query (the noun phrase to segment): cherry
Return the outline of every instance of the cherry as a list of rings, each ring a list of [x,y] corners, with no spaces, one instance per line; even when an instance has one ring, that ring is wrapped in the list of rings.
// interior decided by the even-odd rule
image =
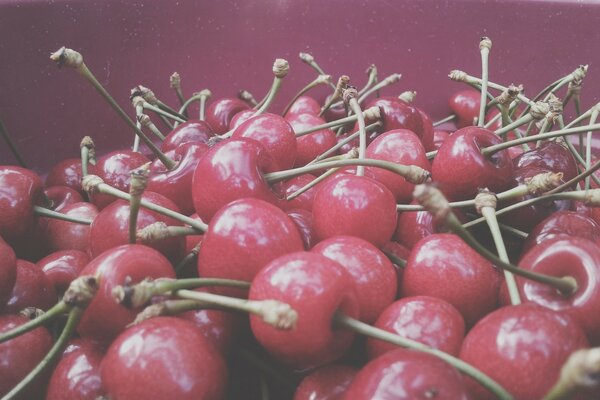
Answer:
[[[486,129],[477,127],[466,127],[455,132],[443,142],[432,164],[432,175],[433,181],[438,183],[441,189],[449,200],[453,201],[474,198],[479,188],[487,188],[493,192],[500,192],[508,188],[512,181],[512,162],[507,152],[503,150],[486,157],[481,152],[481,148],[503,142],[500,138],[492,132]]]
[[[464,318],[467,327],[471,326],[478,320],[488,313],[496,308],[498,300],[498,291],[502,275],[486,260],[457,236],[452,234],[432,234],[419,241],[413,248],[404,270],[402,286],[401,290],[404,296],[411,296],[424,295],[436,297],[448,302],[458,309]]]
[[[189,311],[180,315],[181,318],[193,323],[203,335],[207,342],[209,342],[224,356],[230,354],[237,338],[239,334],[241,323],[240,316],[229,311],[205,309],[203,310]]]
[[[103,209],[92,222],[89,238],[89,251],[92,258],[96,257],[104,251],[124,244],[129,243],[129,219],[130,207],[129,202],[122,200],[117,200]],[[147,244],[164,254],[172,262],[177,263],[184,255],[185,238],[181,237],[173,237]],[[163,222],[170,226],[182,226],[182,224],[174,219],[142,207],[139,211],[137,222],[138,230],[158,221]],[[142,195],[142,199],[178,212],[176,205],[168,199],[160,194],[147,191]]]
[[[203,239],[203,235],[201,234],[197,234],[199,235],[186,235],[185,238],[185,254],[189,254],[202,240]],[[197,214],[194,214],[190,217],[198,221],[202,221],[201,220]]]
[[[208,230],[204,236],[198,258],[198,273],[200,277],[215,277],[251,281],[260,269],[279,256],[292,252],[304,250],[304,246],[298,230],[294,224],[284,212],[271,204],[258,199],[247,198],[234,201],[221,209],[212,219]],[[237,290],[228,293],[240,293]]]
[[[385,308],[394,301],[397,291],[397,284],[396,273],[391,263],[384,254],[372,244],[360,238],[349,236],[336,236],[324,240],[317,244],[311,251],[321,254],[339,263],[352,277],[356,286],[361,317],[361,321],[368,323],[373,323]]]
[[[46,310],[53,306],[57,301],[57,295],[51,282],[40,268],[34,264],[28,261],[19,259],[17,262],[17,270],[16,281],[10,296],[4,307],[1,309],[2,313],[17,313],[27,307],[33,307]]]
[[[339,311],[351,317],[357,317],[359,313],[358,302],[352,278],[339,264],[319,254],[310,252],[298,252],[282,256],[274,260],[257,273],[251,285],[249,299],[254,300],[276,299],[288,304],[299,314],[295,329],[285,331],[276,329],[254,316],[250,317],[251,327],[255,337],[267,351],[279,360],[296,368],[308,368],[326,364],[339,358],[349,347],[354,336],[353,332],[332,327],[332,319],[335,312]]]
[[[69,285],[80,273],[83,268],[89,263],[90,259],[88,254],[79,250],[61,250],[50,254],[38,261],[36,264],[44,273],[58,294],[63,293],[67,289]]]
[[[48,252],[52,252],[62,250],[74,250],[87,251],[90,238],[90,227],[89,225],[48,218],[47,224],[40,238],[43,242]],[[59,211],[68,216],[85,219],[93,221],[98,214],[98,210],[96,206],[90,203],[84,202],[69,204]]]
[[[423,130],[422,128],[423,134],[421,140],[426,151],[434,151],[438,149],[435,143],[436,140],[435,135],[435,131],[433,126],[433,122],[427,113],[418,108],[416,108],[420,115],[422,120]]]
[[[187,143],[207,143],[214,134],[211,127],[207,122],[198,120],[189,120],[175,128],[166,136],[161,145],[161,151],[167,153],[172,150],[174,150],[181,145]]]
[[[587,347],[588,343],[583,332],[576,322],[565,314],[553,311],[535,304],[528,303],[515,306],[503,307],[491,313],[481,320],[472,328],[463,341],[460,358],[484,372],[510,392],[516,399],[540,399],[558,379],[560,368],[572,352],[580,348]],[[466,380],[477,399],[495,399],[495,397],[473,381]]]
[[[293,400],[341,400],[343,396],[357,372],[356,368],[341,364],[331,364],[318,368],[302,379],[294,394]]]
[[[290,124],[282,117],[278,115],[269,113],[264,113],[256,116],[253,116],[236,127],[232,134],[232,138],[248,138],[253,139],[261,143],[272,157],[281,169],[289,169],[293,167],[297,156],[297,145],[294,130]]]
[[[380,247],[390,240],[395,229],[397,216],[394,196],[384,185],[370,178],[351,175],[341,175],[324,182],[315,196],[313,206],[313,224],[318,239],[322,240],[333,236],[344,235],[355,236],[366,240]]]
[[[0,235],[0,308],[2,308],[8,299],[9,299],[17,278],[17,259],[12,247],[5,242]]]
[[[406,399],[425,399],[429,398],[455,400],[462,399],[466,400],[471,398],[461,374],[448,364],[432,355],[411,350],[397,349],[381,356],[369,362],[358,372],[347,390],[343,399],[352,400],[383,399],[397,400]]]
[[[53,166],[46,177],[45,184],[46,187],[55,186],[67,186],[83,194],[84,192],[81,186],[82,170],[82,162],[80,158],[70,158],[61,161]],[[96,174],[96,167],[92,164],[88,164],[88,174]]]
[[[564,181],[568,181],[575,177],[578,173],[576,160],[564,144],[556,141],[545,141],[538,147],[523,153],[512,161],[515,169],[519,169],[535,167],[557,173],[562,171]]]
[[[297,137],[297,157],[294,166],[299,167],[307,164],[326,151],[337,144],[337,139],[335,133],[332,129],[322,129],[309,134]],[[307,129],[324,124],[325,120],[318,116],[318,112],[315,114],[306,113],[300,114],[286,115],[286,119],[291,125],[295,132],[300,132]]]
[[[423,123],[422,118],[418,110],[404,101],[396,97],[380,97],[370,102],[366,108],[370,108],[376,106],[380,108],[383,125],[382,132],[385,132],[396,129],[407,129],[413,131],[422,141],[423,137]],[[372,121],[366,122],[371,123]]]
[[[427,170],[431,169],[430,163],[425,154],[425,149],[416,134],[409,130],[405,129],[397,129],[386,132],[378,137],[367,147],[366,156],[367,158],[384,160],[406,165],[416,165]],[[384,170],[379,168],[367,167],[365,170],[366,174],[385,185],[394,195],[398,203],[409,203],[412,199],[412,192],[414,189],[414,185],[401,176],[390,171]]]
[[[0,344],[0,395],[3,396],[19,383],[43,358],[50,349],[52,345],[52,337],[46,328],[39,327],[8,341]],[[15,315],[0,315],[0,332],[5,332],[13,329],[27,322],[27,318]],[[41,390],[44,386],[41,382],[33,383],[22,397],[31,399],[43,397]]]
[[[316,235],[313,228],[313,220],[312,213],[304,209],[291,209],[286,212],[287,216],[293,221],[297,228],[304,244],[304,249],[307,250],[311,249],[316,242]]]
[[[320,114],[321,108],[320,104],[312,97],[304,95],[297,98],[292,104],[285,115],[285,118],[289,120],[289,117],[299,114],[311,114],[317,116]]]
[[[221,399],[224,395],[227,372],[225,362],[216,350],[190,322],[171,317],[158,317],[144,321],[125,331],[111,344],[101,364],[102,383],[107,395],[113,400],[136,399],[158,399],[175,398],[181,400],[200,400]]]
[[[175,277],[172,266],[166,258],[157,251],[149,247],[141,245],[124,245],[107,250],[99,255],[82,270],[80,276],[90,275],[99,277],[99,288],[95,296],[86,309],[78,326],[79,335],[101,342],[108,343],[118,335],[127,325],[133,321],[139,309],[130,310],[117,303],[113,297],[112,289],[127,282],[135,283],[147,278],[157,278],[162,277],[171,278]]]
[[[454,93],[449,100],[449,107],[456,116],[455,123],[458,128],[462,128],[473,125],[475,118],[478,118],[481,100],[481,95],[477,90],[471,89],[467,89]]]
[[[249,108],[248,104],[236,98],[222,98],[210,104],[210,105],[206,111],[206,121],[210,126],[215,134],[221,134],[225,133],[229,130],[229,126],[232,119],[238,112],[245,110]]]
[[[308,211],[312,211],[314,197],[317,191],[317,187],[314,186],[292,199],[285,202],[282,206],[286,209],[303,209]],[[302,174],[304,175],[299,175],[288,180],[283,183],[281,189],[285,194],[286,198],[290,196],[317,178],[313,175],[309,174]]]
[[[448,130],[435,129],[434,132],[433,141],[434,149],[432,150],[439,150],[439,149],[444,141],[451,135],[451,132],[447,131]]]
[[[428,296],[416,296],[412,297],[406,297],[391,304],[381,313],[375,323],[375,327],[394,333],[406,338],[411,339],[454,356],[458,356],[465,333],[465,325],[463,317],[456,308],[449,303],[441,299]],[[398,347],[369,337],[367,344],[368,357],[373,359],[387,352],[394,350]]]
[[[84,200],[83,196],[78,191],[67,186],[50,186],[43,189],[43,193],[44,193],[51,204],[51,208],[55,211],[60,211],[66,206],[75,203],[83,202]],[[41,218],[37,220],[39,224]]]
[[[50,379],[45,399],[48,400],[95,400],[103,395],[102,384],[100,373],[100,364],[103,357],[103,351],[99,345],[88,340],[80,339],[74,339],[67,347],[63,353],[62,357],[55,367]]]

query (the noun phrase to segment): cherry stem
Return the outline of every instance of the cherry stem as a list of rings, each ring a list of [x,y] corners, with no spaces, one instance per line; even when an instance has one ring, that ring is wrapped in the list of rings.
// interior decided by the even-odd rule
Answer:
[[[570,398],[576,394],[580,389],[592,388],[597,387],[600,383],[600,348],[596,347],[597,348],[583,349],[573,352],[563,366],[558,380],[548,393],[544,396],[543,400],[561,400]]]
[[[175,267],[175,272],[178,277],[186,266],[191,263],[197,260],[198,255],[200,248],[200,243],[194,247]]]
[[[315,70],[319,75],[327,75],[314,59],[314,58],[311,54],[303,52],[299,53],[299,58],[305,63]],[[334,91],[336,88],[335,84],[334,84],[330,80],[329,84]]]
[[[358,159],[363,161],[366,157],[367,137],[365,127],[365,119],[357,99],[358,94],[356,88],[350,86],[344,90],[343,95],[344,101],[350,108],[357,117],[357,120],[359,128],[359,148]],[[364,176],[365,166],[359,165],[356,170],[356,176]]]
[[[464,72],[459,70],[454,70],[449,73],[449,77],[451,80],[464,82],[470,84],[481,85],[482,83],[481,79],[476,77],[471,76]],[[509,88],[495,83],[488,80],[488,86],[496,90],[503,91],[507,90]],[[529,99],[521,93],[517,97],[521,101],[526,103],[532,107],[535,103]]]
[[[134,89],[131,90],[131,98],[138,96],[144,99],[147,104],[151,106],[149,109],[151,109],[155,111],[167,125],[168,127],[173,128],[168,121],[168,119],[173,119],[174,116],[185,121],[187,118],[186,116],[179,113],[158,99],[152,90],[141,85],[137,85]]]
[[[148,115],[144,114],[141,114],[137,116],[139,124],[144,127],[151,131],[152,133],[162,141],[165,140],[165,136],[160,131],[152,121]]]
[[[140,167],[131,171],[130,174],[129,221],[129,244],[136,244],[137,234],[137,223],[142,196],[147,186],[149,174],[150,174],[150,162]]]
[[[591,130],[587,132],[585,168],[588,170],[591,168],[592,148],[592,132]],[[589,124],[591,125],[595,123],[599,113],[599,108],[595,107],[590,117]],[[590,176],[585,178],[585,188],[587,191],[590,187]]]
[[[38,317],[30,320],[24,324],[18,326],[13,329],[0,334],[0,344],[19,336],[47,323],[48,322],[54,320],[58,316],[70,311],[71,307],[62,301],[60,301],[47,311],[42,314]]]
[[[342,327],[362,335],[380,340],[402,347],[430,354],[446,362],[459,371],[471,377],[495,395],[500,399],[513,399],[513,397],[500,385],[475,367],[465,362],[442,351],[427,346],[421,343],[392,333],[367,324],[338,312],[334,316],[333,320],[335,325]]]
[[[453,120],[457,117],[456,116],[455,114],[452,114],[440,120],[436,121],[433,123],[433,127],[436,127]]]
[[[382,80],[375,85],[370,88],[361,95],[358,99],[358,103],[361,103],[372,94],[386,87],[396,83],[401,79],[402,75],[398,73],[393,73]]]
[[[136,235],[138,240],[142,243],[152,243],[166,239],[176,237],[192,235],[198,235],[198,232],[194,228],[185,226],[169,226],[165,223],[161,221],[157,221],[137,231]]]
[[[384,248],[379,249],[383,252],[392,263],[399,266],[400,267],[405,268],[407,263],[407,260],[401,258],[389,251]]]
[[[69,313],[66,324],[57,340],[46,355],[27,376],[26,376],[9,392],[4,396],[3,396],[1,400],[6,400],[15,399],[20,392],[28,385],[32,383],[44,370],[46,368],[53,363],[56,358],[61,354],[66,347],[69,340],[75,331],[81,317],[83,315],[84,309],[75,306]]]
[[[33,214],[37,216],[50,218],[75,223],[87,225],[91,225],[93,220],[86,219],[72,216],[58,212],[52,210],[41,206],[33,205]]]
[[[321,161],[325,159],[329,156],[348,143],[349,143],[358,137],[361,131],[357,131],[340,141],[335,145],[323,153],[307,164],[310,165]],[[382,123],[379,121],[365,127],[366,132],[370,133],[382,127]]]
[[[238,98],[243,101],[247,103],[248,103],[248,105],[254,108],[256,107],[258,103],[252,93],[247,90],[243,89],[238,92]]]
[[[20,166],[27,169],[28,168],[23,158],[18,150],[6,128],[0,119],[0,134],[4,139],[10,149],[11,152],[14,156]]]
[[[485,114],[487,99],[487,92],[489,73],[489,67],[488,62],[490,49],[491,51],[492,44],[491,40],[487,37],[482,37],[479,45],[480,49],[481,57],[482,70],[481,87],[481,93],[479,114],[477,126],[483,127],[485,118]]]
[[[568,183],[568,185],[561,185],[561,189],[556,191],[559,191],[576,183],[578,184],[579,180],[586,178],[584,177],[590,176],[595,183],[600,187],[600,180],[593,172],[594,172],[593,167],[585,168],[586,164],[585,160],[581,156],[580,154],[574,146],[569,140],[563,140],[562,142],[568,149],[576,160],[584,169],[583,177],[582,174],[578,175],[579,179],[575,182],[572,178]],[[558,117],[559,128],[564,129],[565,128],[562,116]],[[587,175],[588,170],[593,170],[592,172]],[[581,138],[582,133],[579,137]],[[596,166],[596,164],[593,165]]]
[[[343,75],[338,78],[338,82],[334,87],[334,91],[327,101],[322,107],[319,114],[320,118],[326,111],[332,107],[343,104],[344,103],[339,103],[333,104],[340,99],[341,99],[343,90],[346,89],[350,79],[348,75]]]
[[[180,123],[186,122],[186,119],[179,116],[180,115],[173,114],[149,103],[146,100],[143,104],[143,108],[152,111],[158,115],[176,121]]]
[[[359,97],[372,87],[373,85],[377,84],[378,80],[378,72],[377,68],[375,64],[372,64],[367,68],[366,73],[368,74],[368,78],[367,82],[364,87],[360,90],[359,89],[358,95]]]
[[[184,103],[184,98],[181,85],[181,77],[179,73],[178,72],[174,72],[170,77],[170,86],[175,92],[178,99],[181,105],[185,104]],[[186,116],[188,115],[184,112],[182,113],[181,111],[179,112]]]
[[[430,176],[429,172],[417,166],[411,165],[404,165],[377,159],[346,159],[329,162],[321,162],[294,169],[269,173],[263,175],[266,181],[271,184],[300,175],[324,169],[345,167],[350,166],[367,166],[381,168],[393,172],[402,176],[408,181],[412,183],[421,183],[426,181]]]
[[[432,213],[436,219],[443,222],[452,231],[462,239],[482,256],[498,267],[528,279],[551,286],[556,289],[565,296],[569,296],[576,292],[578,288],[575,279],[569,276],[561,277],[560,278],[537,273],[529,270],[523,269],[501,259],[478,242],[466,229],[461,223],[448,205],[447,201],[440,190],[430,185],[422,184],[415,186],[414,197]]]
[[[93,141],[90,136],[85,136],[80,143],[80,148],[82,168],[82,176],[86,176],[88,173],[88,163],[94,165],[96,164],[95,153],[95,146]]]
[[[142,126],[140,119],[141,115],[144,115],[143,98],[137,96],[132,99],[132,103],[135,109],[136,127],[141,130]],[[134,142],[132,147],[132,151],[139,152],[140,138],[137,134],[134,137]]]
[[[303,88],[294,96],[283,110],[282,115],[286,115],[289,110],[296,100],[301,96],[313,88],[321,84],[331,83],[331,75],[319,75],[317,78],[308,84]]]
[[[357,115],[354,115],[346,117],[320,125],[311,127],[303,131],[295,132],[296,137],[301,137],[320,130],[332,128],[345,125],[349,123],[357,122],[358,117]],[[367,109],[362,112],[363,117],[370,120],[376,120],[380,119],[380,109],[377,107],[372,107]]]
[[[199,120],[204,121],[205,119],[205,109],[206,101],[212,96],[212,92],[208,89],[204,89],[199,92],[195,93],[188,99],[183,103],[178,113],[187,113],[187,108],[194,102],[199,101]],[[178,126],[179,122],[175,122],[174,128]]]
[[[208,225],[205,223],[189,217],[165,207],[160,206],[143,199],[141,199],[140,205],[143,207],[179,221],[192,227],[202,234],[208,229]],[[101,178],[95,175],[88,175],[82,179],[82,186],[86,192],[99,193],[110,195],[126,201],[130,201],[130,195],[103,182]]]

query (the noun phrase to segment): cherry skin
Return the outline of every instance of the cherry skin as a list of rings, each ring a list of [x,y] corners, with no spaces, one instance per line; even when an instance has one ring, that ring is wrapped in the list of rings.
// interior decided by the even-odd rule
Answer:
[[[312,208],[314,197],[318,189],[318,185],[309,189],[295,198],[294,199],[285,201],[281,206],[285,209],[303,209],[308,211],[312,211]],[[286,197],[291,195],[315,179],[316,177],[310,174],[304,174],[292,178],[284,182],[280,189],[285,193]]]
[[[312,97],[304,95],[296,99],[289,109],[285,116],[286,119],[294,115],[299,114],[311,114],[317,116],[319,115],[321,108],[320,104]]]
[[[441,146],[444,141],[451,135],[451,132],[447,131],[448,130],[435,129],[434,132],[433,140],[434,148],[433,150],[438,150]]]
[[[57,219],[49,219],[46,227],[41,237],[48,252],[52,252],[62,250],[74,250],[87,251],[88,245],[90,238],[90,226],[85,224],[65,221]],[[59,211],[68,216],[94,221],[98,213],[97,207],[93,204],[85,202],[80,202],[66,206]]]
[[[370,324],[374,322],[384,309],[394,301],[397,291],[397,284],[396,273],[390,261],[380,250],[370,243],[360,238],[349,236],[336,236],[324,240],[317,244],[311,251],[321,254],[339,263],[351,276],[356,286],[361,317],[361,321]]]
[[[207,122],[198,120],[189,120],[174,129],[166,136],[161,145],[161,151],[165,153],[175,149],[181,145],[187,143],[195,143],[206,144],[214,134],[211,127]]]
[[[236,98],[222,98],[210,104],[206,111],[206,117],[205,119],[212,129],[214,133],[219,135],[227,132],[232,118],[239,112],[249,108],[248,104]]]
[[[498,291],[501,280],[501,275],[492,265],[464,242],[458,236],[451,234],[432,234],[418,242],[413,248],[404,270],[402,292],[404,296],[428,295],[445,300],[457,308],[464,318],[468,328],[478,320],[496,308],[498,300]]]
[[[243,123],[254,116],[255,116],[256,112],[256,110],[252,109],[247,109],[239,112],[234,115],[229,124],[229,129],[232,130],[236,128]]]
[[[89,263],[90,259],[89,255],[85,252],[78,250],[62,250],[50,254],[39,261],[36,264],[43,272],[51,283],[58,294],[63,293],[74,279],[79,276],[82,269]]]
[[[50,349],[53,343],[52,337],[46,328],[42,327],[38,327],[11,340],[0,344],[0,396],[4,396],[14,387],[40,362]],[[24,316],[10,315],[0,315],[0,332],[5,332],[13,329],[29,321]],[[44,396],[40,392],[44,385],[38,381],[33,382],[20,398],[27,399],[41,398]]]
[[[81,276],[90,275],[99,277],[99,289],[83,314],[77,329],[81,336],[104,343],[108,343],[124,330],[126,325],[132,322],[137,314],[142,309],[129,309],[117,303],[113,296],[113,290],[116,286],[123,285],[129,281],[134,284],[146,278],[175,278],[173,268],[167,259],[157,251],[149,247],[141,245],[124,245],[108,250],[98,256],[81,271]]]
[[[213,277],[251,281],[260,270],[271,261],[282,255],[292,252],[304,250],[304,246],[298,230],[292,221],[283,211],[268,203],[257,199],[246,198],[235,201],[222,208],[212,219],[207,232],[205,233],[198,258],[198,274],[202,277]],[[227,290],[226,293],[239,293],[239,290]]]
[[[215,349],[191,323],[175,317],[157,317],[142,322],[126,330],[112,343],[101,363],[101,372],[102,382],[108,396],[113,400],[146,399],[150,400],[171,398],[181,400],[215,400],[223,398],[225,389],[227,370],[224,360]]]
[[[205,309],[204,310],[188,311],[178,316],[194,324],[198,330],[210,344],[211,344],[224,356],[230,354],[239,335],[241,323],[239,315],[228,311]]]
[[[401,299],[389,305],[380,315],[374,325],[379,328],[396,334],[400,336],[420,342],[432,348],[438,349],[454,356],[458,356],[465,333],[465,325],[463,317],[456,308],[449,303],[438,298],[427,296],[414,296]],[[399,347],[370,337],[367,342],[367,349],[370,360],[387,352],[393,351]]]
[[[27,307],[35,307],[43,310],[47,310],[53,306],[58,300],[56,293],[52,284],[40,268],[36,265],[28,261],[19,259],[17,262],[17,272],[16,281],[10,296],[4,307],[0,309],[1,313],[11,313],[16,314]]]
[[[582,327],[593,345],[600,345],[600,318],[596,311],[600,305],[600,247],[595,243],[583,238],[562,236],[547,240],[533,247],[524,255],[518,265],[522,268],[557,277],[569,276],[575,279],[578,287],[574,293],[568,296],[563,295],[548,286],[517,277],[517,283],[522,294],[523,300],[530,301],[572,316]]]
[[[313,204],[313,214],[314,228],[318,239],[322,240],[330,237],[342,235],[355,236],[366,240],[379,247],[383,245],[390,240],[395,229],[397,215],[394,195],[382,184],[370,178],[351,175],[341,175],[323,182],[315,196]]]
[[[336,329],[332,323],[332,318],[337,311],[354,318],[358,317],[359,311],[355,287],[349,274],[337,263],[320,254],[309,252],[298,252],[285,255],[274,260],[258,273],[252,283],[249,296],[251,300],[276,299],[289,305],[299,314],[295,328],[290,330],[279,330],[267,324],[257,317],[250,316],[251,327],[255,337],[262,346],[278,360],[298,369],[303,369],[326,364],[339,358],[348,348],[352,342],[354,335],[352,331]]]
[[[297,154],[297,144],[294,130],[290,124],[282,117],[278,115],[269,113],[264,113],[257,116],[253,116],[236,127],[231,138],[248,138],[253,139],[261,143],[273,158],[279,167],[283,170],[293,168]]]
[[[129,202],[122,200],[117,200],[102,210],[92,222],[88,243],[90,256],[94,258],[106,250],[129,243],[129,217],[130,211]],[[158,250],[172,262],[176,264],[184,255],[185,241],[184,237],[180,236],[149,243],[148,246]],[[182,226],[182,223],[171,218],[140,206],[138,215],[137,226],[138,230],[156,222],[163,222],[170,226]],[[175,211],[179,211],[175,204],[165,197],[157,193],[147,191],[142,195],[142,199],[154,204],[168,208]]]
[[[304,166],[332,147],[337,144],[337,140],[335,132],[331,129],[323,129],[303,136],[297,137],[297,157],[294,166],[297,167]],[[315,114],[304,113],[300,114],[287,115],[286,119],[291,125],[294,131],[299,132],[317,126],[324,124],[325,120]],[[331,155],[336,155],[337,152]]]
[[[347,400],[390,399],[388,400],[430,399],[467,400],[471,397],[460,373],[444,361],[432,355],[416,351],[404,349],[398,349],[388,352],[366,364],[357,374],[342,399]]]
[[[102,350],[99,345],[88,340],[79,339],[75,339],[66,348],[60,360],[54,368],[48,387],[45,400],[94,400],[103,395],[102,384],[100,373],[100,364],[104,355]]]
[[[456,117],[454,122],[458,128],[463,128],[469,126],[473,126],[475,118],[479,117],[479,112],[481,100],[481,95],[477,90],[471,89],[465,89],[467,90],[462,90],[452,95],[449,100],[449,106]]]
[[[277,205],[279,200],[263,178],[262,173],[278,171],[278,166],[271,156],[263,146],[255,140],[244,138],[225,140],[211,148],[199,162],[194,173],[192,187],[192,195],[195,210],[202,220],[208,223],[216,212],[225,205],[234,200],[249,197],[257,198]]]
[[[293,400],[341,400],[343,396],[357,372],[356,368],[341,364],[331,364],[318,368],[302,379],[294,394]]]
[[[371,101],[364,109],[376,106],[380,108],[382,117],[383,127],[380,131],[385,132],[396,129],[407,129],[413,131],[422,141],[423,135],[423,123],[421,115],[417,109],[404,101],[396,97],[381,97]]]
[[[415,165],[427,170],[431,169],[430,163],[426,156],[424,147],[420,140],[412,131],[405,129],[399,129],[386,132],[375,139],[366,149],[366,158],[383,160],[405,165]],[[366,174],[385,185],[394,195],[398,203],[409,203],[412,199],[412,194],[415,185],[406,181],[406,179],[395,173],[380,168],[366,167],[365,170]]]
[[[438,148],[435,143],[435,131],[433,126],[433,122],[427,113],[418,108],[417,108],[422,120],[423,130],[423,134],[421,138],[424,147],[427,152],[437,150]]]
[[[43,189],[44,193],[52,205],[51,204],[51,209],[58,212],[66,206],[71,204],[85,201],[81,194],[76,190],[66,186],[50,186]]]
[[[289,218],[293,221],[301,236],[302,240],[304,244],[304,249],[307,250],[311,249],[317,242],[316,235],[313,228],[313,218],[311,212],[303,209],[293,209],[291,210],[285,211]]]
[[[431,170],[433,181],[438,183],[441,189],[450,201],[456,201],[474,198],[479,188],[486,188],[497,193],[507,189],[512,182],[512,162],[506,150],[499,151],[488,157],[484,157],[480,150],[488,146],[501,143],[502,139],[487,129],[476,127],[466,127],[455,132],[444,141],[433,161]]]
[[[541,399],[557,380],[562,365],[573,351],[588,346],[586,338],[578,324],[568,316],[531,303],[515,306],[509,306],[501,308],[488,315],[474,326],[466,336],[461,349],[460,358],[480,370],[501,385],[517,399]],[[466,379],[476,399],[495,399],[495,397],[474,381]]]
[[[10,297],[17,278],[17,259],[12,247],[5,242],[0,235],[0,310]]]
[[[46,187],[55,186],[66,186],[71,188],[84,195],[84,191],[81,185],[81,180],[83,176],[82,169],[82,162],[80,158],[70,158],[61,161],[53,166],[46,177],[45,184]],[[88,163],[88,174],[96,174],[96,166]]]
[[[564,181],[572,180],[578,173],[577,164],[575,159],[566,146],[556,141],[545,141],[540,146],[523,153],[512,161],[515,169],[524,169],[534,167],[558,173],[562,171]]]

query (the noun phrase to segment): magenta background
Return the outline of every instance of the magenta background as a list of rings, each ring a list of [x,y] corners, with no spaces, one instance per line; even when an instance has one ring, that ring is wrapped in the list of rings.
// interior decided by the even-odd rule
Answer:
[[[316,74],[296,58],[299,51],[311,52],[325,70],[336,77],[345,72],[359,88],[365,81],[364,69],[373,62],[378,66],[381,78],[393,72],[403,73],[402,82],[386,92],[393,95],[409,89],[418,91],[416,103],[436,119],[448,114],[447,99],[452,92],[465,87],[447,80],[448,70],[459,68],[476,75],[480,73],[479,36],[486,35],[493,39],[493,47],[490,58],[490,78],[500,83],[525,83],[527,93],[533,94],[547,83],[570,72],[579,64],[588,63],[590,67],[584,86],[582,102],[586,108],[599,101],[600,71],[600,53],[596,50],[600,32],[600,3],[593,1],[438,1],[434,0],[322,1],[315,0],[239,1],[4,1],[0,0],[0,115],[30,165],[40,171],[63,158],[79,156],[78,142],[83,135],[93,135],[101,152],[131,142],[131,133],[92,89],[74,71],[57,69],[48,59],[49,54],[64,44],[83,53],[86,63],[126,110],[131,111],[128,99],[129,89],[139,83],[149,86],[166,102],[175,104],[175,97],[168,86],[168,77],[175,70],[182,75],[184,92],[188,95],[203,88],[211,89],[215,97],[235,95],[240,88],[246,88],[261,99],[272,81],[271,64],[276,57],[287,58],[292,66],[281,95],[283,103]],[[4,143],[0,141],[0,165],[14,162]]]

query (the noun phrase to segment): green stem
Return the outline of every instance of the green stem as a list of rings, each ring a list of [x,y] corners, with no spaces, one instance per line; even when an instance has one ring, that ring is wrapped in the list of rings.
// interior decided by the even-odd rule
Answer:
[[[433,123],[433,127],[436,127],[441,125],[447,122],[449,122],[455,119],[456,117],[455,113],[450,115],[440,120],[436,121]]]
[[[186,119],[179,116],[177,112],[173,111],[177,114],[173,114],[164,110],[161,108],[153,105],[147,102],[143,102],[143,108],[152,111],[158,115],[161,115],[166,118],[182,123],[186,122]]]
[[[60,301],[47,311],[40,316],[23,324],[18,326],[11,330],[0,333],[0,343],[5,342],[41,326],[50,321],[54,320],[58,316],[70,311],[72,307],[68,306],[64,301]]]
[[[373,86],[362,94],[358,99],[359,104],[363,102],[369,96],[379,90],[396,83],[400,80],[402,75],[397,73],[394,73],[380,81],[380,82]]]
[[[365,127],[365,120],[361,109],[357,99],[354,97],[349,99],[349,105],[351,109],[358,118],[357,119],[358,124],[359,128],[359,150],[358,159],[363,161],[366,157],[367,137]],[[356,176],[364,176],[365,166],[359,165],[356,170]]]
[[[356,122],[358,118],[356,114],[351,116],[346,117],[320,125],[311,127],[303,131],[296,132],[296,137],[301,137],[320,130],[342,126],[347,124]],[[376,111],[371,108],[362,112],[363,117],[367,117],[372,116]]]
[[[87,225],[92,225],[90,224],[94,221],[82,218],[71,216],[58,212],[54,211],[50,209],[34,205],[33,208],[33,215],[40,216],[49,218],[58,219],[64,221],[70,222]]]
[[[296,100],[301,96],[313,88],[321,84],[331,82],[331,77],[328,75],[319,75],[318,77],[303,88],[293,97],[284,109],[281,115],[286,115],[289,110]]]
[[[357,131],[340,141],[335,145],[323,153],[307,164],[310,165],[321,161],[325,159],[329,156],[348,143],[349,143],[358,137],[361,131]],[[368,125],[365,129],[368,134],[382,127],[382,123],[378,121],[372,124]]]
[[[482,68],[481,89],[480,106],[478,120],[478,126],[482,128],[485,122],[486,101],[486,97],[488,84],[489,70],[488,62],[489,58],[489,54],[491,47],[491,41],[487,37],[483,37],[480,43],[481,62]]]

